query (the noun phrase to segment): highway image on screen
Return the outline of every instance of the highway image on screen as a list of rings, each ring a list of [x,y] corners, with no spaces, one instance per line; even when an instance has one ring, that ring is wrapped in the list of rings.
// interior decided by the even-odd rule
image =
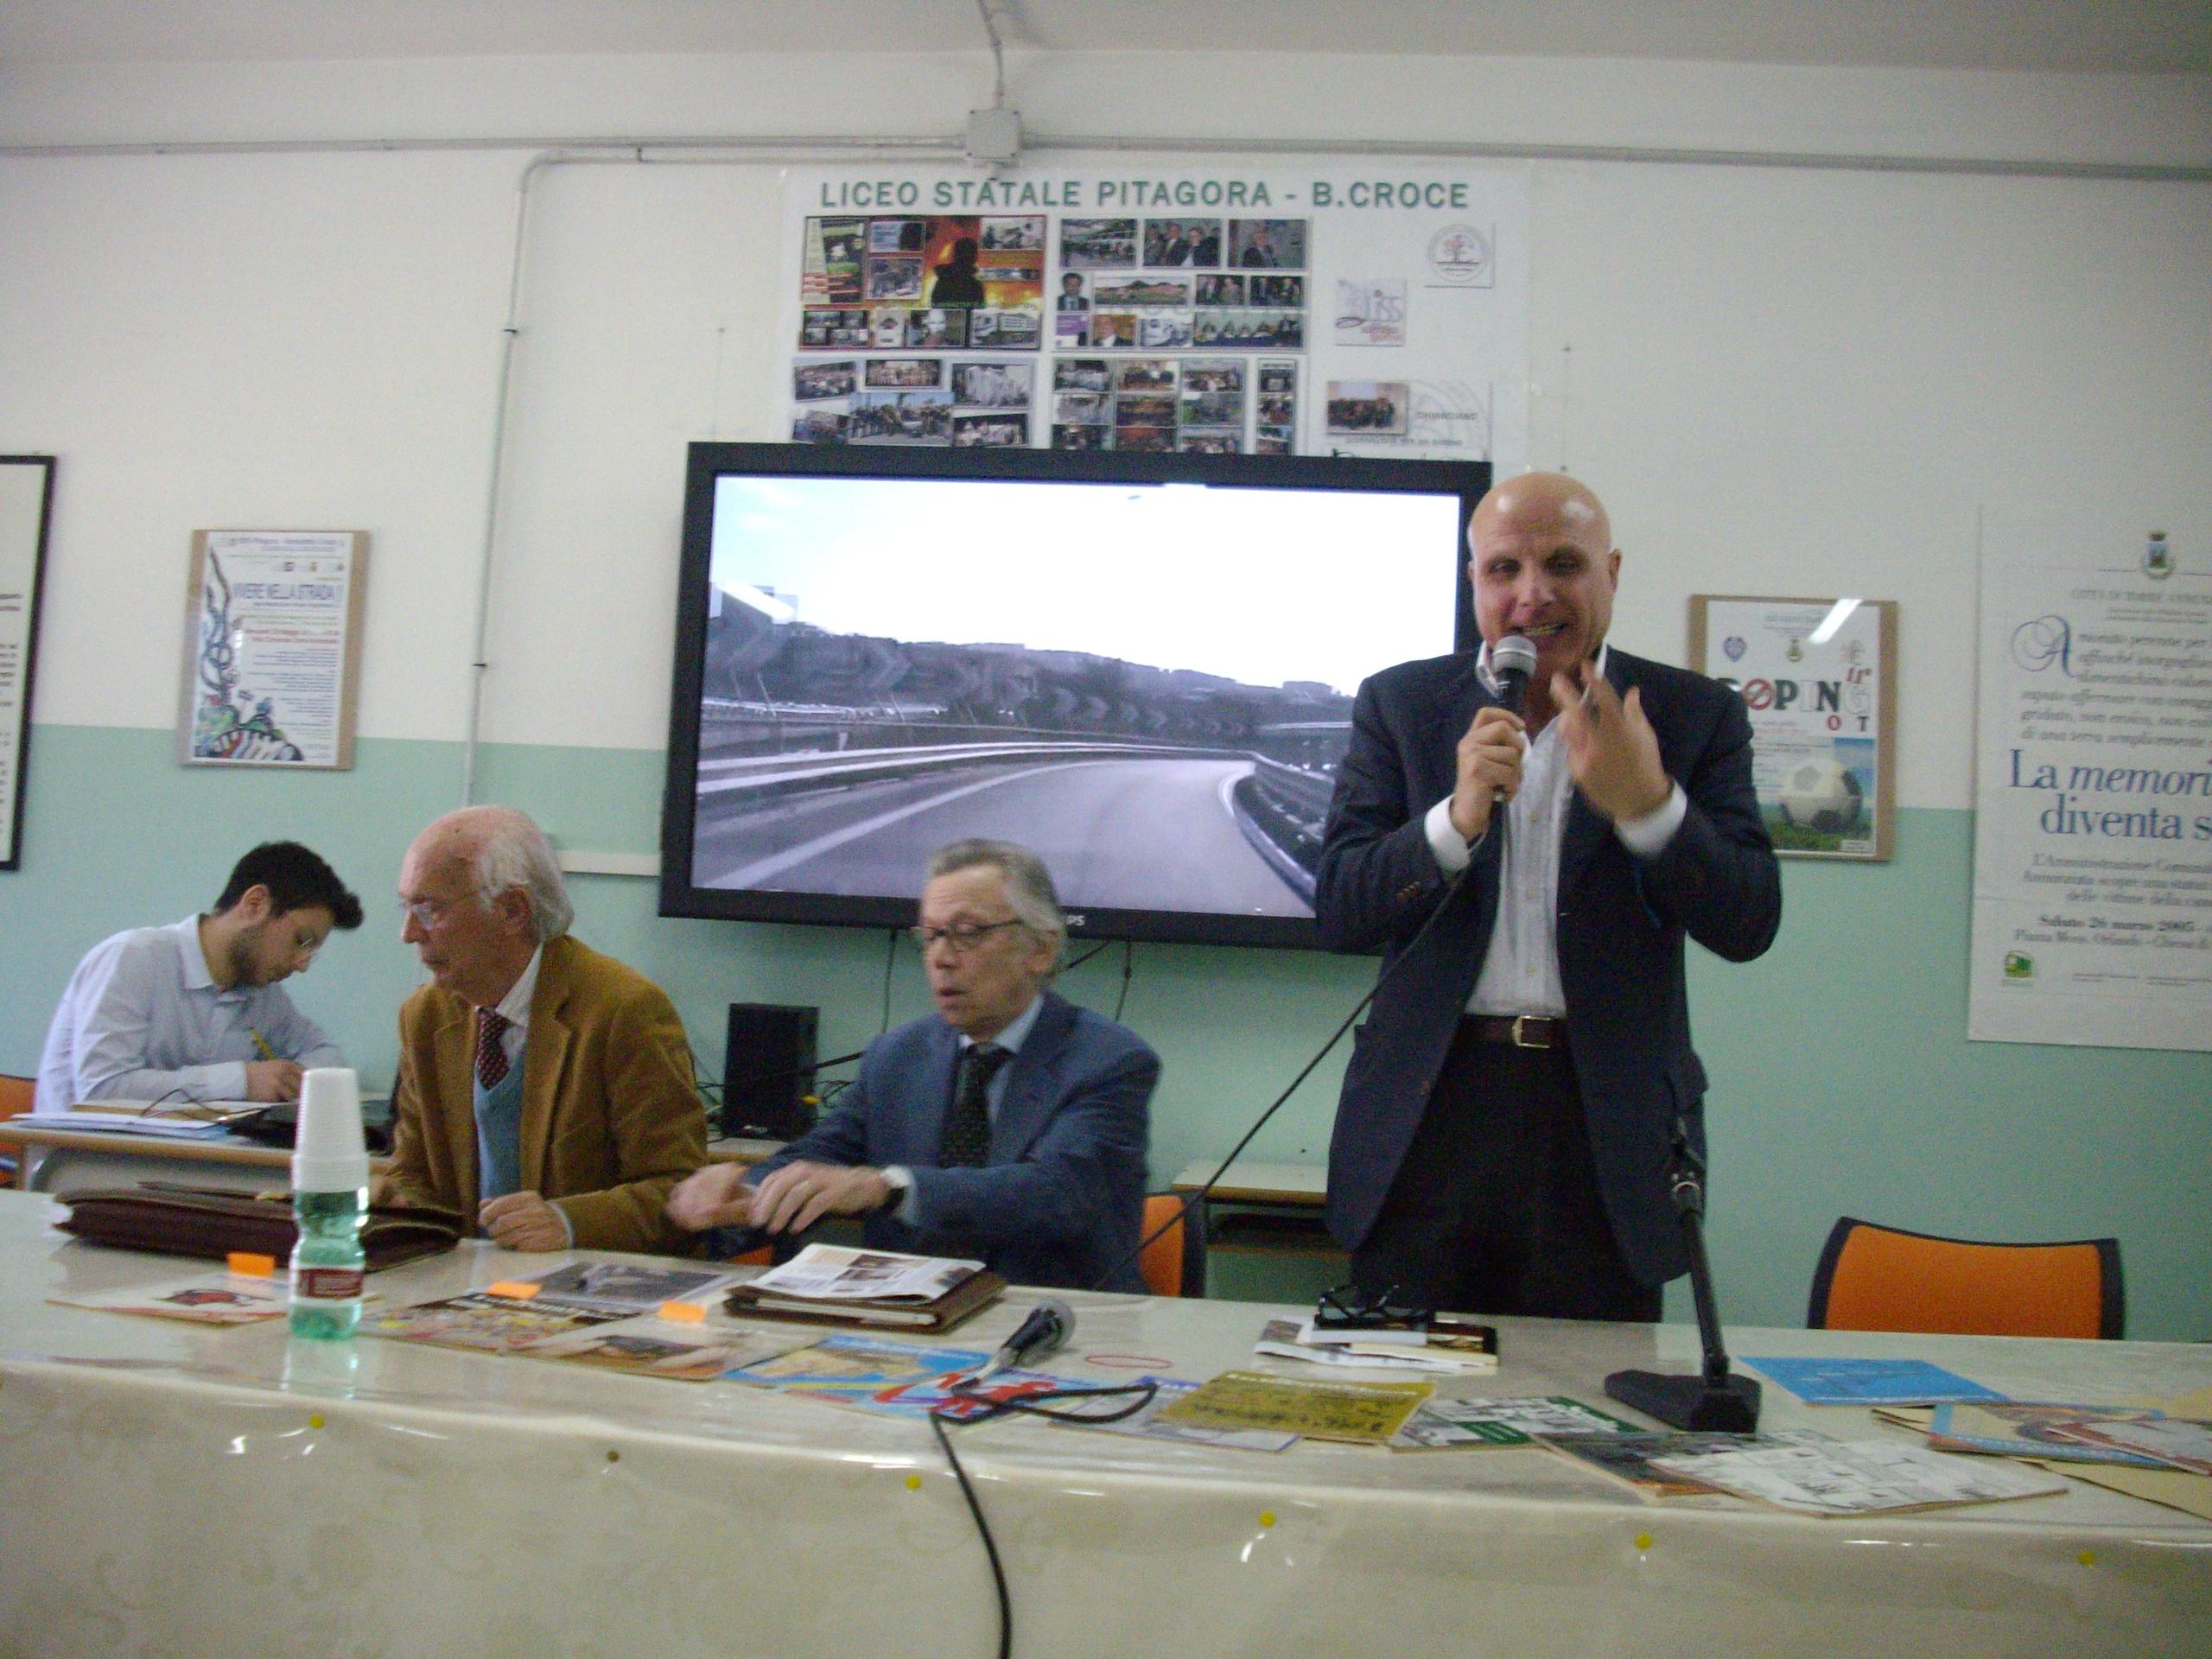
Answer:
[[[1446,496],[1006,481],[730,477],[719,481],[707,610],[691,877],[697,887],[893,897],[914,893],[932,849],[968,836],[1014,839],[1044,856],[1066,906],[1310,918],[1321,834],[1359,680],[1389,663],[1451,649],[1456,499]]]

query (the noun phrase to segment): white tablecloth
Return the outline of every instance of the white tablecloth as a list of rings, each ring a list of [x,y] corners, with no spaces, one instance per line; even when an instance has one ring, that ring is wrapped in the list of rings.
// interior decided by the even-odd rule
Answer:
[[[0,1650],[7,1655],[988,1655],[996,1621],[984,1554],[928,1428],[729,1384],[661,1382],[390,1342],[290,1343],[280,1324],[228,1331],[48,1305],[48,1294],[182,1277],[194,1264],[67,1242],[45,1198],[0,1192]],[[1723,1500],[1690,1510],[1654,1506],[1537,1448],[1412,1453],[1306,1442],[1283,1454],[1211,1451],[1012,1421],[957,1431],[1012,1580],[1016,1655],[1125,1654],[1160,1643],[1189,1655],[2212,1655],[2212,1524],[2084,1484],[2061,1496],[1871,1521],[1807,1519]],[[2212,1384],[2212,1349],[2186,1345],[1896,1337],[1732,1329],[1735,1353],[1928,1357],[2019,1398],[2161,1398]],[[1268,1307],[1077,1294],[1078,1333],[1053,1370],[1116,1381],[1148,1369],[1198,1379],[1243,1363]],[[1452,1394],[1569,1395],[1602,1407],[1601,1376],[1623,1366],[1695,1367],[1694,1330],[1506,1320],[1500,1373],[1449,1383]],[[371,1279],[393,1306],[550,1266],[478,1244]],[[1897,1434],[1855,1408],[1808,1408],[1770,1386],[1763,1427],[1817,1427],[1851,1439]],[[1026,1310],[1020,1291],[950,1340],[987,1348]]]

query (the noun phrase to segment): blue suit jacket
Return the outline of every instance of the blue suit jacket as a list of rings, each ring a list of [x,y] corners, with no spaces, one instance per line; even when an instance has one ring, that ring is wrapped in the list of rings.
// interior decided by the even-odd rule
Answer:
[[[1684,935],[1732,961],[1755,958],[1771,943],[1781,916],[1779,871],[1752,790],[1751,729],[1739,696],[1707,677],[1611,650],[1605,675],[1618,691],[1638,687],[1668,772],[1686,791],[1688,813],[1668,847],[1649,862],[1635,858],[1577,791],[1563,830],[1555,934],[1574,1065],[1605,1205],[1626,1262],[1642,1282],[1656,1285],[1688,1268],[1666,1178],[1673,1122],[1681,1116],[1701,1154],[1705,1073],[1692,1047],[1684,977]],[[1503,822],[1498,819],[1456,883],[1438,867],[1421,819],[1454,785],[1456,743],[1489,696],[1469,652],[1402,664],[1365,682],[1355,702],[1351,745],[1339,773],[1318,873],[1317,912],[1324,943],[1340,950],[1385,950],[1374,1004],[1346,1071],[1331,1149],[1327,1218],[1347,1249],[1366,1238],[1414,1134],[1482,965],[1497,915]],[[1441,906],[1434,925],[1415,942],[1416,931]]]
[[[939,1141],[960,1046],[957,1032],[934,1014],[903,1026],[869,1045],[856,1079],[817,1126],[761,1166],[760,1174],[797,1159],[835,1165],[904,1166],[912,1170],[918,1225],[911,1227],[887,1212],[865,1220],[865,1240],[878,1249],[981,1260],[1014,1283],[1088,1288],[1119,1263],[1109,1289],[1143,1290],[1135,1262],[1147,1175],[1148,1103],[1160,1072],[1158,1057],[1129,1030],[1046,991],[1033,1028],[1007,1070],[985,1166],[938,1168]]]

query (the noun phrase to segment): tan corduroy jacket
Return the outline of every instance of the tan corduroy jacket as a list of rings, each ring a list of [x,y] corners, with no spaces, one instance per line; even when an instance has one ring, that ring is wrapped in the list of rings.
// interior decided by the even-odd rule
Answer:
[[[570,1221],[575,1247],[646,1252],[683,1250],[691,1241],[663,1218],[667,1195],[675,1184],[705,1161],[705,1122],[683,1028],[666,995],[635,970],[563,935],[544,945],[528,1024],[519,1134],[522,1187],[551,1200]],[[473,1009],[464,1000],[433,985],[419,988],[402,1007],[391,1168],[378,1185],[378,1201],[425,1203],[461,1211],[474,1223],[480,1185],[471,1084],[476,1032]]]

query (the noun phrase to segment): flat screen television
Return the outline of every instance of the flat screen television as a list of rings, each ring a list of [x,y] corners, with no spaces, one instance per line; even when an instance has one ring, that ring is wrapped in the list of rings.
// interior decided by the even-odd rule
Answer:
[[[1359,680],[1391,663],[1469,647],[1476,637],[1460,536],[1490,474],[1484,462],[703,443],[690,448],[663,830],[662,914],[885,927],[911,923],[929,854],[964,836],[1007,838],[1043,855],[1077,937],[1313,947],[1313,885],[1324,821]]]

